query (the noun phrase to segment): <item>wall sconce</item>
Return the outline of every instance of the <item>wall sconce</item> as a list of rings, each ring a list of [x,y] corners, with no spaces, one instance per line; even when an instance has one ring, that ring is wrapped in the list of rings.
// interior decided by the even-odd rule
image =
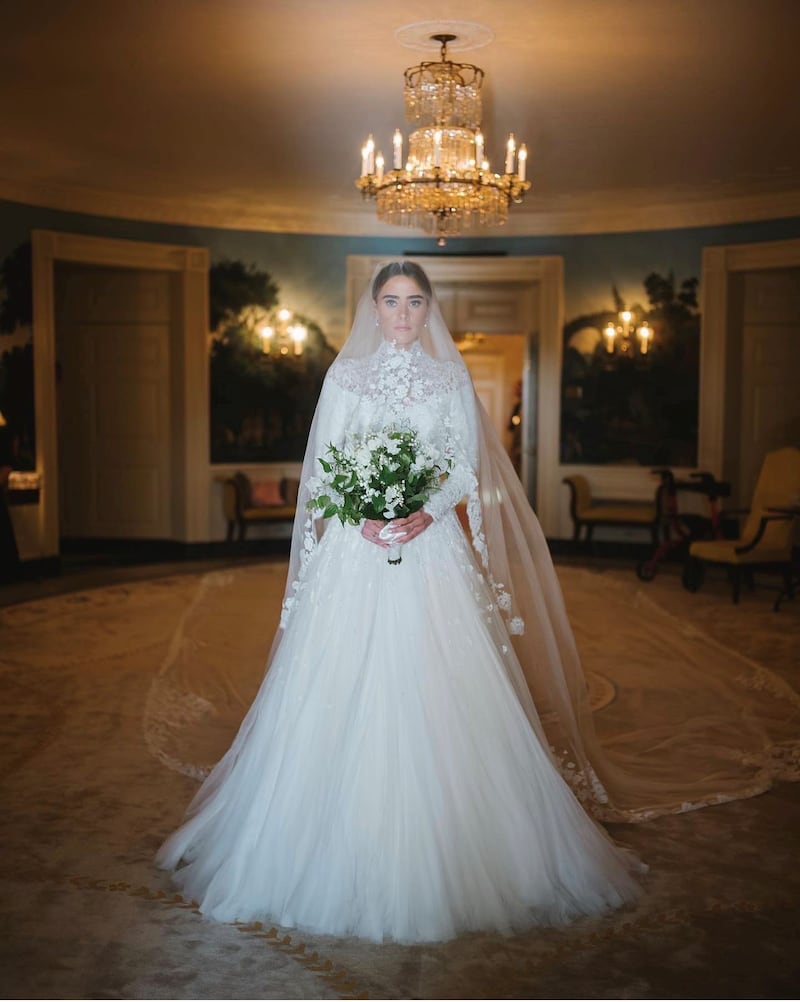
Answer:
[[[258,331],[262,345],[262,350],[266,355],[285,356],[302,356],[308,333],[306,327],[299,323],[290,324],[293,315],[291,311],[284,307],[279,309],[269,317],[269,322],[260,326]]]
[[[603,332],[607,354],[626,355],[631,358],[636,352],[636,345],[630,334],[634,326],[633,312],[626,309],[619,312],[619,324],[609,321]],[[636,329],[635,333],[638,340],[638,351],[640,355],[647,355],[653,337],[653,330],[649,325],[646,319]]]

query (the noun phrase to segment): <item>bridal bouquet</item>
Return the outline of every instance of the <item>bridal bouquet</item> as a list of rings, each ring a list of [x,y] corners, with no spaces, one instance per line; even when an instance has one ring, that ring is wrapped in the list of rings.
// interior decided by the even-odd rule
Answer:
[[[310,479],[308,487],[313,498],[307,507],[320,511],[323,517],[337,516],[342,523],[357,525],[364,519],[389,521],[409,515],[419,510],[440,485],[440,479],[449,469],[450,464],[430,445],[420,442],[415,430],[389,428],[352,439],[342,449],[330,444],[327,449],[328,458],[317,457],[324,474]],[[390,542],[389,563],[401,563],[400,547],[395,541],[403,535],[396,535],[386,526],[380,536]]]

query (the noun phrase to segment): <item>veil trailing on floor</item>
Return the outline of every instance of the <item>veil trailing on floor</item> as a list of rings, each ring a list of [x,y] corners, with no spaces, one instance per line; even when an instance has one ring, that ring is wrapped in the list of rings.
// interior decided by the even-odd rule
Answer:
[[[509,679],[535,730],[548,744],[558,768],[589,812],[605,821],[634,821],[751,795],[769,787],[775,778],[800,778],[800,748],[797,740],[800,700],[778,677],[710,642],[684,632],[657,611],[628,613],[645,619],[628,624],[629,649],[614,652],[615,661],[627,661],[629,723],[599,738],[583,667],[547,543],[517,475],[473,388],[471,392],[477,453],[477,484],[466,500],[472,548],[505,619],[517,660],[510,659]],[[326,395],[324,387],[311,428],[302,470],[283,609],[290,608],[325,526],[307,515],[308,484],[326,447]],[[208,633],[219,598],[211,588],[187,616],[161,677],[178,670],[185,683],[192,672],[188,658],[210,657],[213,644],[197,645],[186,642],[194,627]],[[336,380],[338,370],[374,353],[381,343],[370,282],[358,305],[350,336],[326,378]],[[472,384],[434,294],[421,347],[426,354],[458,368],[461,381]],[[629,599],[606,593],[588,619],[581,617],[586,642],[603,658],[602,636],[616,626],[608,617],[624,615]],[[283,630],[276,631],[268,666],[281,642]],[[595,599],[590,593],[585,600],[587,614]]]

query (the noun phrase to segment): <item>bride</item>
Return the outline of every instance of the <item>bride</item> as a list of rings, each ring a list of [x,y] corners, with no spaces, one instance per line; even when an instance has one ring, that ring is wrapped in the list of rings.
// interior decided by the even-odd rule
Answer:
[[[513,931],[540,924],[558,924],[634,901],[640,890],[632,874],[645,867],[612,842],[593,817],[617,817],[592,753],[595,744],[585,684],[547,547],[514,471],[476,398],[471,380],[443,320],[425,271],[410,261],[380,267],[359,305],[350,337],[328,373],[310,433],[302,477],[282,619],[263,683],[233,743],[199,790],[182,825],[163,845],[156,860],[207,916],[223,921],[260,919],[317,932],[405,942],[442,940],[469,930]],[[365,521],[358,527],[310,517],[308,508],[325,451],[364,433],[399,425],[415,430],[419,439],[449,459],[449,473],[421,510],[390,525],[402,544],[400,564],[389,564],[383,521]],[[462,529],[454,508],[466,496],[471,540]]]
[[[383,266],[362,299],[349,340],[329,372],[309,437],[282,620],[263,684],[232,746],[193,799],[183,824],[160,848],[156,861],[207,916],[223,921],[262,919],[315,932],[406,942],[447,939],[467,930],[512,931],[534,925],[557,924],[635,901],[640,891],[632,873],[644,869],[628,852],[617,847],[582,807],[606,801],[603,785],[583,756],[578,716],[584,709],[577,676],[564,673],[574,651],[551,566],[541,581],[534,564],[547,554],[543,540],[525,541],[508,490],[516,478],[475,397],[471,381],[447,330],[424,271],[411,262]],[[343,445],[354,436],[399,425],[415,430],[419,439],[449,458],[449,474],[420,511],[390,523],[402,546],[400,564],[389,563],[383,522],[364,521],[360,527],[310,518],[307,508],[328,444]],[[517,652],[522,649],[551,723],[546,733]],[[455,504],[467,497],[472,545],[455,515]],[[532,574],[517,593],[518,574]]]

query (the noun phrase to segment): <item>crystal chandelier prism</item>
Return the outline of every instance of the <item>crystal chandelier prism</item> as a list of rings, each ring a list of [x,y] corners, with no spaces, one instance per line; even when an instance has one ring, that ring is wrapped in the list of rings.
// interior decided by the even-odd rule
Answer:
[[[481,90],[484,74],[480,67],[447,59],[447,44],[458,37],[452,34],[435,34],[430,37],[441,44],[441,59],[408,68],[403,76],[406,120],[417,127],[409,135],[407,160],[403,161],[403,136],[398,128],[393,137],[393,169],[386,171],[386,163],[371,135],[363,147],[361,175],[355,183],[364,196],[376,198],[378,218],[385,222],[419,229],[443,239],[481,227],[502,225],[507,220],[509,204],[521,202],[531,185],[526,179],[527,148],[517,144],[513,133],[507,138],[504,174],[493,173],[485,156],[484,139],[481,129]]]

